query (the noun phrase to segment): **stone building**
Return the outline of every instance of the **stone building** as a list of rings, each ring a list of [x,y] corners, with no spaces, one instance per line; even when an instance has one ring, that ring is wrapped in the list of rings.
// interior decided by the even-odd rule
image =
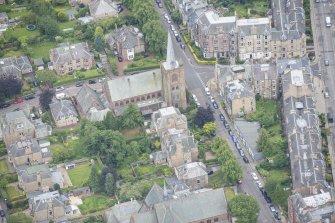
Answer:
[[[18,177],[19,187],[23,189],[26,193],[35,191],[48,192],[50,188],[51,189],[53,188],[52,175],[47,164],[39,164],[41,165],[27,166],[29,167],[19,168],[17,169]]]
[[[179,180],[185,183],[191,190],[195,190],[203,188],[207,186],[208,184],[208,174],[206,170],[206,166],[201,162],[193,162],[191,163],[187,163],[177,167],[175,167],[175,174],[178,180]]]
[[[27,56],[20,56],[18,57],[17,57],[0,58],[0,79],[10,78],[15,79],[22,79],[23,74],[28,74],[33,72],[33,68]]]
[[[253,81],[254,93],[268,99],[277,99],[278,95],[278,93],[279,87],[278,89],[279,76],[277,72],[276,66],[275,62],[270,64],[254,64],[253,67]]]
[[[113,0],[92,0],[89,4],[90,15],[96,19],[104,19],[110,17],[118,17],[118,8],[117,3]]]
[[[61,100],[61,101],[50,104],[50,111],[54,121],[55,122],[57,127],[62,127],[71,126],[77,124],[79,120],[78,118],[78,114],[74,106],[70,100]]]

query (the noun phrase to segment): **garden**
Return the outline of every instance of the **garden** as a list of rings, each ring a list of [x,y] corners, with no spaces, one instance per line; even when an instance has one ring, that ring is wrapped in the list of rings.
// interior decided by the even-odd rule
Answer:
[[[0,174],[4,174],[9,173],[9,168],[8,168],[6,159],[2,159],[1,161],[0,159]]]
[[[16,213],[9,215],[7,222],[10,223],[31,223],[33,222],[33,218],[32,220],[31,216],[26,215],[24,212],[18,212],[20,213]]]
[[[115,200],[102,195],[91,195],[93,196],[88,196],[83,198],[83,204],[79,205],[79,208],[82,214],[84,215],[89,213],[93,213],[95,212],[104,210],[108,208],[109,207],[113,206],[116,202]]]
[[[78,188],[83,186],[87,184],[90,176],[92,167],[92,163],[88,162],[86,162],[78,164],[72,169],[67,170],[67,172],[69,176],[71,181],[74,188]]]

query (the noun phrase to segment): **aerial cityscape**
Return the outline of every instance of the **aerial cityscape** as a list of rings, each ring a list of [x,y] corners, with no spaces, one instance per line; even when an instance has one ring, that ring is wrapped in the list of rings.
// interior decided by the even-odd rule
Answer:
[[[334,4],[329,0],[71,0],[0,0],[0,223],[280,223],[335,223],[335,128],[334,121],[335,101],[335,69],[334,38],[332,21],[335,17]]]

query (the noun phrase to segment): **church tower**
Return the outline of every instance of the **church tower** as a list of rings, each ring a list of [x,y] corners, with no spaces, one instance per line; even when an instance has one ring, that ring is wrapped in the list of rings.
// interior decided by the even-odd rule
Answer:
[[[164,100],[167,104],[167,106],[171,106],[185,108],[187,107],[186,94],[186,86],[184,74],[184,67],[177,62],[175,57],[171,37],[169,32],[168,34],[167,55],[166,62],[161,63],[160,70],[161,68],[162,82],[162,91]]]

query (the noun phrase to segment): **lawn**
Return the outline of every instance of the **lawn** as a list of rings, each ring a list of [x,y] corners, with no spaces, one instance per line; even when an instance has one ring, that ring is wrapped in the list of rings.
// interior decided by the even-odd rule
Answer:
[[[13,186],[9,186],[7,187],[6,188],[6,192],[8,196],[9,199],[12,200],[23,195],[23,192],[22,192],[18,190]]]
[[[68,140],[63,144],[59,143],[55,144],[52,144],[49,148],[53,155],[53,163],[61,163],[70,161],[74,159],[78,159],[83,157],[84,155],[82,150],[80,147],[80,141],[78,140]]]
[[[238,4],[237,1],[234,5],[230,6],[232,7],[232,10],[236,11],[236,13],[240,18],[259,17],[265,17],[265,15],[269,8],[269,3],[266,1],[256,1],[254,0],[244,4]]]
[[[28,47],[29,52],[30,50],[31,56],[31,57],[35,59],[37,58],[41,58],[41,57],[47,60],[49,60],[49,50],[56,47],[57,45],[57,43],[55,42],[41,42],[43,43],[36,44],[29,46]]]
[[[132,129],[127,129],[121,130],[122,135],[123,135],[127,138],[132,138],[138,136],[140,134],[141,130],[140,128],[134,128]]]
[[[11,51],[6,51],[6,54],[5,52],[4,57],[20,56],[24,55],[25,54],[21,51],[17,51],[9,50]]]
[[[7,164],[6,159],[2,159],[4,160],[0,160],[0,173],[9,173],[9,170]]]
[[[160,176],[164,175],[165,176],[171,176],[172,174],[172,170],[166,165],[160,165],[148,164],[146,165],[141,165],[134,168],[135,170],[135,172],[138,177],[141,176],[148,176],[153,175]]]
[[[67,22],[61,23],[59,23],[59,26],[60,30],[66,29],[74,27],[74,26],[76,23],[76,21],[74,20],[72,20]]]
[[[125,73],[137,71],[158,68],[160,67],[160,61],[154,58],[147,58],[137,61],[135,61],[128,65],[124,70]]]
[[[91,195],[93,196],[84,197],[83,200],[83,204],[79,205],[79,208],[82,214],[92,213],[103,210],[114,205],[116,203],[115,200],[111,199],[108,198],[108,197],[100,195]]]
[[[77,71],[73,74],[60,77],[55,84],[55,86],[59,86],[65,84],[82,80],[90,79],[100,77],[105,76],[105,73],[101,72],[100,72],[96,69],[90,69],[92,70],[82,71]],[[78,77],[82,76],[81,77],[81,78]]]
[[[231,188],[224,188],[225,195],[228,202],[232,200],[234,198],[235,194],[234,190]]]
[[[90,162],[86,162],[78,165],[76,165],[76,167],[67,171],[73,185],[73,187],[77,188],[82,186],[88,182],[91,171],[92,165]]]
[[[36,36],[40,34],[38,30],[30,31],[24,27],[22,28],[9,28],[4,34],[6,39],[9,39],[11,35],[19,39],[24,37],[29,38],[33,36]]]
[[[8,13],[7,14],[10,20],[11,19],[16,17],[20,17],[28,14],[29,12],[29,10],[24,10],[22,11],[12,11]]]
[[[225,175],[221,172],[223,171],[219,171],[209,176],[209,183],[208,187],[211,188],[219,188],[225,185],[226,183],[224,176]]]
[[[31,223],[33,222],[31,217],[22,212],[18,213],[16,213],[11,215],[10,214],[7,222],[10,223]]]

